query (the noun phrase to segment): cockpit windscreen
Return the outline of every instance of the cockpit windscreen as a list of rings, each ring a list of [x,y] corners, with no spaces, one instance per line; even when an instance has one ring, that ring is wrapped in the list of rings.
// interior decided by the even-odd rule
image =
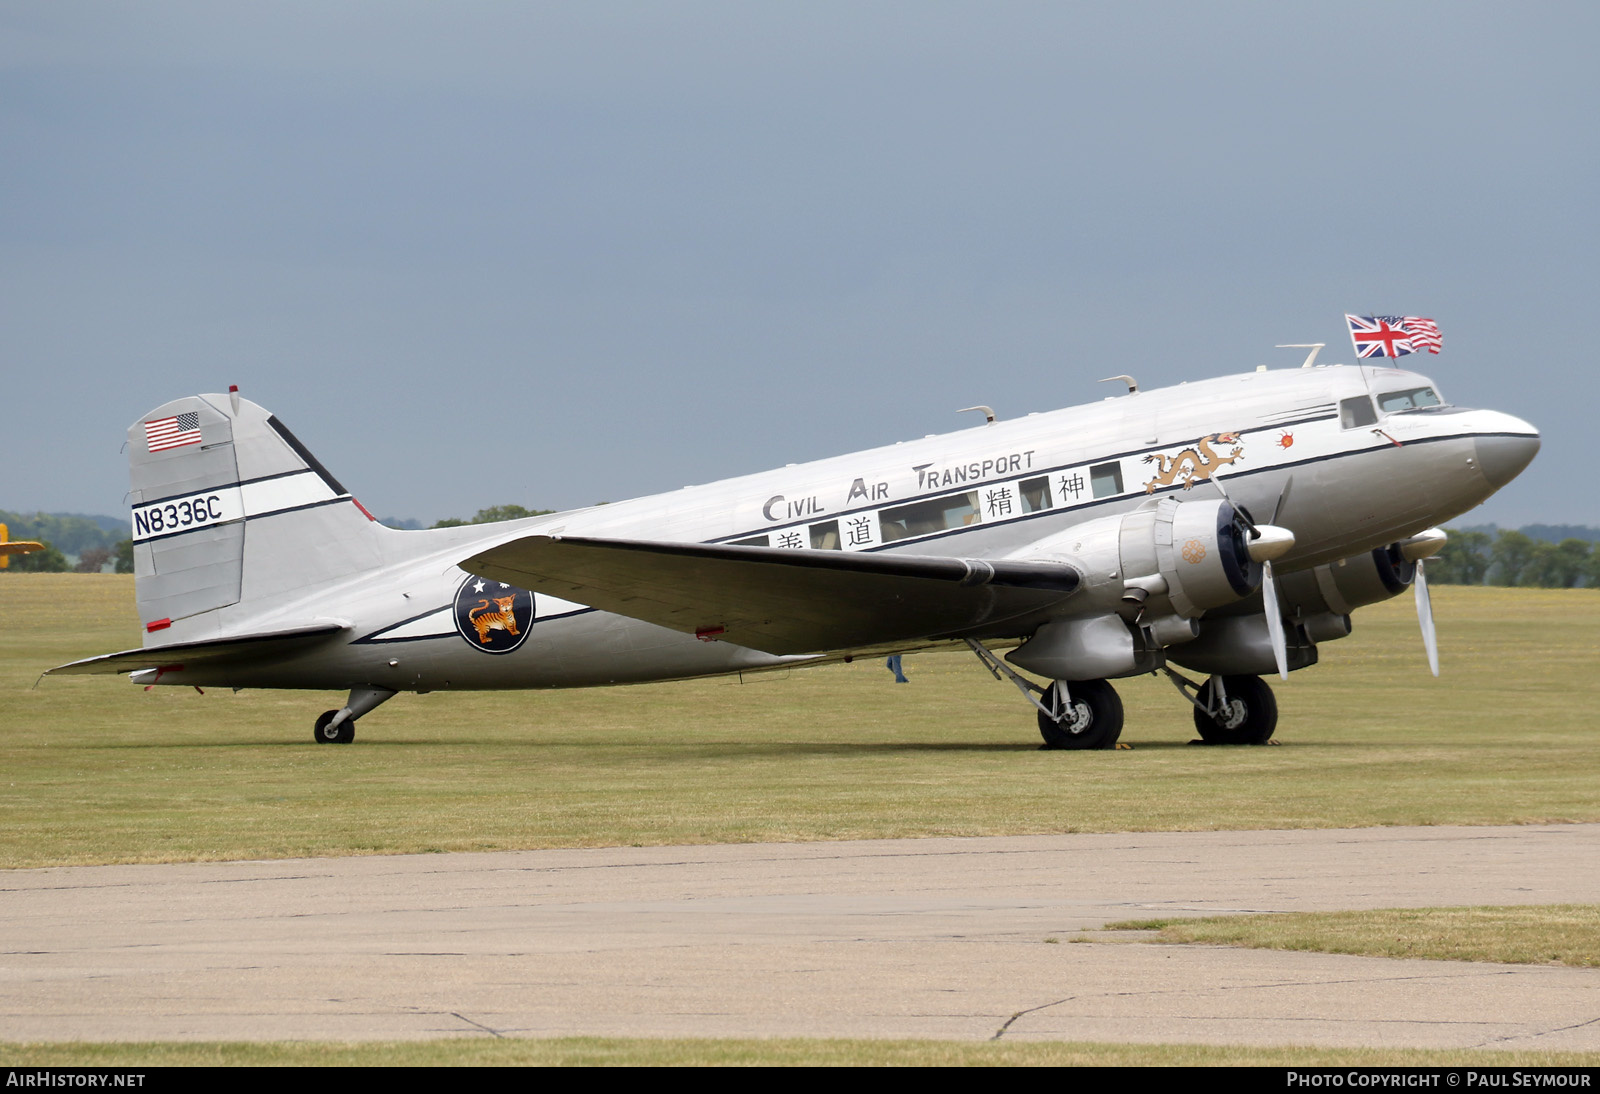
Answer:
[[[1374,396],[1381,413],[1394,413],[1445,405],[1431,385],[1401,390],[1381,392]]]

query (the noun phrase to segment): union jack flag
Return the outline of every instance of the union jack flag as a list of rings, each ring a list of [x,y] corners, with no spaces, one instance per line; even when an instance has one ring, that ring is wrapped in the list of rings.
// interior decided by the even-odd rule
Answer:
[[[1442,347],[1442,337],[1436,323],[1428,318],[1404,316],[1358,316],[1345,314],[1357,358],[1387,357],[1392,358],[1423,351],[1437,354]]]

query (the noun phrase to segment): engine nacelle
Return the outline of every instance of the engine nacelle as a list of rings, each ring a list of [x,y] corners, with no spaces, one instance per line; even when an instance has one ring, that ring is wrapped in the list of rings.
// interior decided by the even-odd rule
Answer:
[[[1417,563],[1405,559],[1401,544],[1397,543],[1332,563],[1279,576],[1280,597],[1286,614],[1290,619],[1305,619],[1324,613],[1347,616],[1356,608],[1383,601],[1403,593],[1414,581]]]
[[[1074,567],[1083,577],[1082,596],[1074,600],[1074,607],[1084,606],[1086,601],[1109,611],[1145,608],[1146,618],[1169,614],[1192,618],[1250,595],[1260,585],[1263,567],[1249,556],[1246,534],[1231,503],[1223,500],[1180,500],[1167,496],[1128,513],[1087,522],[1057,534],[1014,557],[1060,563]]]
[[[1032,638],[1006,656],[1007,660],[1022,668],[1056,680],[1077,681],[1123,677],[1156,671],[1164,662],[1161,646],[1152,639],[1148,628],[1128,623],[1115,613],[1063,620],[1041,626]]]
[[[1265,615],[1259,613],[1246,616],[1225,616],[1205,620],[1200,624],[1200,637],[1171,651],[1168,656],[1171,661],[1187,668],[1213,675],[1269,675],[1276,672],[1276,661]],[[1306,627],[1292,624],[1285,627],[1287,667],[1292,671],[1314,665],[1318,658],[1317,647]]]
[[[1308,570],[1278,576],[1281,607],[1284,613],[1287,662],[1290,671],[1311,666],[1318,661],[1317,644],[1348,636],[1351,632],[1350,613],[1356,608],[1386,600],[1405,592],[1415,578],[1416,563],[1407,559],[1409,540]],[[1266,675],[1277,669],[1265,615],[1256,615],[1212,617],[1201,621],[1199,637],[1170,652],[1170,660],[1185,667],[1216,675]]]

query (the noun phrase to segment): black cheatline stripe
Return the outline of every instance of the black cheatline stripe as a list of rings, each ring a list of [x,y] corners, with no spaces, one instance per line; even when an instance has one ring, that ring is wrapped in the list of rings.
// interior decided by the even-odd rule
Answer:
[[[349,497],[340,497],[291,507],[254,514],[228,521],[204,524],[133,541],[137,544],[144,544],[207,529],[225,527],[250,521],[352,501]]]
[[[441,611],[452,611],[452,605],[445,605],[390,625],[353,640],[350,644],[379,644],[434,640],[459,637],[459,631],[454,629],[436,634],[389,638],[381,637],[386,633]],[[536,624],[598,612],[596,608],[586,606],[570,611],[548,615],[536,615],[534,620]],[[549,596],[554,594],[538,594]]]

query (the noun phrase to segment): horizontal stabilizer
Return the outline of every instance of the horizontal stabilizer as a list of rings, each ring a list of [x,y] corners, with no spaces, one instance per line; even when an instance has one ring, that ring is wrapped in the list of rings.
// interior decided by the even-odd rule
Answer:
[[[284,656],[300,652],[350,628],[344,624],[332,622],[309,627],[242,635],[210,640],[133,649],[78,661],[47,670],[47,675],[128,673],[143,670],[201,665],[214,666],[234,661],[256,663],[277,656]]]
[[[1081,578],[1073,568],[1053,564],[979,560],[894,553],[869,553],[533,535],[503,543],[460,561],[464,570],[659,625],[776,654],[825,652],[934,637],[955,637],[1057,604],[1077,588]]]

